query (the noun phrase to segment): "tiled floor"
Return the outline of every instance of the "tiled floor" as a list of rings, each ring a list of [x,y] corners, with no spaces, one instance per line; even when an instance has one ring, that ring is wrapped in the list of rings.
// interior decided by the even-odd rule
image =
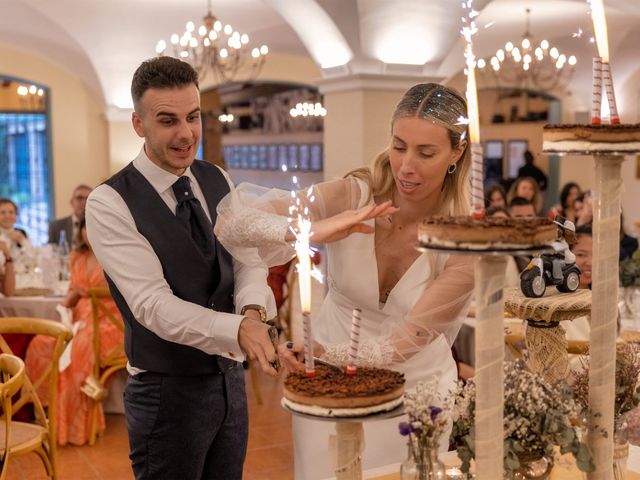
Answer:
[[[245,480],[293,480],[292,445],[290,415],[284,412],[279,405],[281,394],[281,379],[275,380],[265,375],[258,375],[263,401],[263,405],[257,405],[247,372],[247,390],[249,402],[250,430],[248,450],[245,466]],[[128,443],[124,419],[123,415],[107,415],[107,431],[93,447],[64,447],[59,449],[59,479],[64,480],[127,480],[133,478],[128,457]],[[47,478],[42,463],[34,453],[10,458],[7,480],[38,480]]]

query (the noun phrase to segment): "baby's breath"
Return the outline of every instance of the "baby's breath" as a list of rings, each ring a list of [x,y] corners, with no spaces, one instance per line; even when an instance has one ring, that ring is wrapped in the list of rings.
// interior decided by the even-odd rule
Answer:
[[[580,441],[572,420],[577,418],[579,410],[569,388],[561,382],[554,385],[548,384],[542,376],[526,370],[521,363],[504,363],[504,464],[507,471],[517,470],[521,466],[520,459],[524,454],[553,457],[554,447],[559,447],[562,454],[571,452],[576,459],[578,467],[584,471],[590,471],[594,468],[588,447]],[[456,444],[463,470],[468,471],[471,459],[475,458],[474,426],[476,388],[472,380],[465,384],[459,384],[455,396],[452,438]]]

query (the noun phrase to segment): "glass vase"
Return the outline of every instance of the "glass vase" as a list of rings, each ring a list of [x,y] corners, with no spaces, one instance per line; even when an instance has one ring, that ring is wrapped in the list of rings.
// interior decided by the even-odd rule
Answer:
[[[624,418],[616,422],[614,432],[614,445],[613,460],[614,480],[624,480],[627,472],[627,461],[629,454],[629,446],[627,432],[627,423]]]
[[[408,458],[401,464],[400,471],[400,480],[446,480],[445,464],[438,459],[438,450],[437,446],[423,450],[419,450],[409,439],[408,446]]]
[[[520,467],[516,470],[512,471],[505,475],[505,478],[509,480],[545,480],[550,479],[551,471],[553,467],[553,460],[541,454],[535,453],[518,455],[520,462]]]

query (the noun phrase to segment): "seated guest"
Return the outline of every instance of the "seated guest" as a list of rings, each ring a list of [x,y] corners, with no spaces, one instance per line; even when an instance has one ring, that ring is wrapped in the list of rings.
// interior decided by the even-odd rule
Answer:
[[[591,191],[582,192],[577,198],[574,203],[574,209],[576,213],[576,217],[575,226],[578,227],[592,224],[593,220],[592,197]]]
[[[85,222],[81,219],[76,247],[70,256],[70,265],[71,281],[68,293],[64,301],[64,306],[73,309],[73,323],[82,322],[83,326],[78,330],[73,340],[70,365],[60,373],[58,383],[59,392],[58,401],[58,442],[62,445],[69,443],[76,445],[86,444],[89,436],[89,413],[90,399],[81,392],[81,387],[93,371],[94,362],[93,343],[93,325],[91,303],[86,291],[92,288],[107,287],[103,271],[87,241]],[[36,336],[28,347],[26,358],[26,370],[30,378],[37,378],[51,362],[55,340],[48,337]],[[115,351],[118,346],[123,344],[123,333],[104,316],[100,320],[100,357],[105,358]],[[103,303],[113,313],[119,317],[119,312],[113,300],[104,298]],[[105,421],[103,411],[99,408],[98,431],[105,430]],[[38,392],[42,401],[47,402],[47,388],[45,384]]]
[[[517,218],[536,217],[536,211],[534,206],[531,201],[523,197],[514,197],[509,204],[509,213],[512,218]]]
[[[557,215],[563,216],[566,219],[575,223],[577,219],[577,215],[574,204],[581,193],[579,185],[573,182],[569,182],[564,185],[560,194],[560,204],[553,207],[550,212],[550,218],[553,219]]]
[[[512,184],[507,195],[507,200],[510,205],[515,197],[521,197],[529,201],[534,206],[534,217],[541,210],[542,204],[542,198],[537,181],[530,177],[518,177]]]
[[[15,292],[15,275],[13,267],[13,260],[9,248],[6,243],[0,241],[0,294],[7,296],[12,296]]]
[[[514,197],[509,204],[509,215],[513,218],[521,218],[536,217],[536,211],[534,206],[529,199],[521,197]],[[527,256],[514,256],[513,258],[515,261],[518,273],[526,268],[531,258]]]
[[[18,260],[22,254],[31,248],[31,244],[25,231],[15,227],[18,214],[18,205],[8,198],[0,198],[0,241],[2,241],[9,247],[10,255],[14,260]]]
[[[485,194],[485,208],[496,207],[507,207],[506,194],[504,188],[500,184],[494,183],[487,188]]]
[[[48,243],[55,244],[59,244],[60,231],[65,231],[66,241],[70,244],[78,238],[79,223],[84,214],[87,199],[92,189],[89,185],[80,184],[74,190],[70,202],[72,215],[52,221],[49,225],[49,238]]]

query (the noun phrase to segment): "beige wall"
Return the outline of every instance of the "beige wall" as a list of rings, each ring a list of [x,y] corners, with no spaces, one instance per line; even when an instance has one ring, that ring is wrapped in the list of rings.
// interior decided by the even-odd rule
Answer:
[[[324,103],[328,113],[324,121],[324,142],[325,148],[324,167],[325,179],[329,180],[341,177],[350,170],[371,164],[377,155],[389,145],[390,137],[390,120],[395,107],[405,90],[389,90],[359,89],[346,91],[325,93],[324,98]]]
[[[59,67],[48,62],[45,58],[0,45],[0,73],[6,75],[49,86],[50,98],[51,139],[52,147],[54,206],[56,216],[63,216],[69,213],[69,201],[73,188],[80,183],[95,185],[107,176],[109,167],[107,123],[103,113],[103,107],[91,92],[78,80]]]

